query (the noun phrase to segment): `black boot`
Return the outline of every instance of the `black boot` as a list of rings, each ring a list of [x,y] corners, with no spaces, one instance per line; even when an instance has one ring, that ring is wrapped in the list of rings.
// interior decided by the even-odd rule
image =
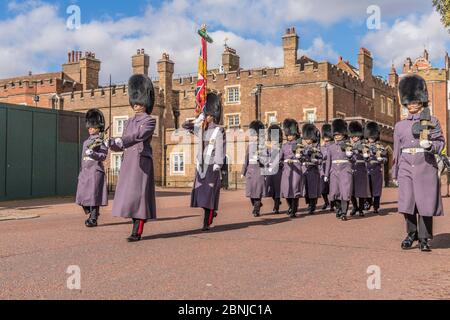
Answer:
[[[141,236],[143,232],[143,229],[145,221],[143,220],[137,219],[133,219],[133,223],[132,232],[130,236],[127,239],[128,242],[136,242],[141,240]]]
[[[431,252],[431,248],[430,247],[427,239],[421,239],[419,245],[420,250],[423,252]]]
[[[310,199],[310,203],[308,209],[308,214],[313,215],[315,213],[317,202],[317,198],[313,199]]]
[[[261,206],[262,204],[260,199],[255,199],[254,204],[253,214],[255,217],[259,217],[260,216],[260,212]]]
[[[204,208],[204,219],[202,231],[209,231],[214,218],[214,210]]]
[[[403,250],[407,250],[411,248],[414,242],[418,240],[418,234],[416,233],[412,234],[408,234],[406,238],[402,242],[401,247]]]
[[[353,195],[351,198],[352,206],[352,210],[350,214],[350,216],[355,216],[358,211],[359,210],[357,200]]]
[[[347,214],[349,205],[349,201],[346,201],[342,200],[341,203],[341,213],[340,218],[342,221],[346,221],[347,219]]]
[[[324,205],[322,206],[321,210],[326,210],[330,204],[329,205],[328,195],[326,194],[322,194],[322,197],[324,201]]]
[[[359,215],[360,217],[364,217],[365,216],[364,212],[364,208],[365,198],[359,198],[359,205],[358,209],[359,211]]]
[[[90,215],[88,219],[87,219],[85,223],[86,227],[92,228],[93,227],[97,227],[97,223],[99,212],[99,207],[91,207]]]
[[[377,214],[379,213],[380,201],[381,200],[380,197],[374,197],[373,205],[374,207],[374,213]]]
[[[340,219],[342,213],[341,202],[339,200],[335,200],[334,202],[333,200],[334,206],[336,209],[336,218]]]
[[[281,202],[282,201],[278,198],[273,198],[274,202],[273,214],[278,214],[280,213],[279,210]]]
[[[367,198],[366,200],[365,198],[364,206],[364,210],[366,211],[370,211],[372,204],[372,198]]]
[[[330,212],[334,212],[335,210],[336,205],[336,201],[331,201],[330,204]]]

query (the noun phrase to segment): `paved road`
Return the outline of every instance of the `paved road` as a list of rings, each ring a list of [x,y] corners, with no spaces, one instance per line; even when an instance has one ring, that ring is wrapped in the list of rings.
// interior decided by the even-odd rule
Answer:
[[[202,219],[200,210],[188,208],[189,194],[183,191],[164,191],[158,199],[158,220],[146,225],[144,241],[132,245],[125,241],[131,227],[126,220],[110,217],[110,207],[103,210],[100,228],[86,229],[81,209],[71,203],[71,199],[49,199],[1,204],[0,212],[21,213],[40,215],[37,219],[0,222],[0,299],[330,299],[398,299],[417,298],[450,299],[450,215],[435,220],[434,252],[428,254],[415,250],[404,252],[400,250],[400,243],[404,236],[403,217],[396,213],[396,189],[385,189],[383,199],[384,205],[380,215],[369,215],[365,218],[355,218],[345,222],[337,221],[333,214],[323,213],[291,220],[285,215],[265,215],[260,218],[253,218],[248,200],[242,197],[243,191],[224,192],[221,201],[221,209],[213,230],[207,234],[199,231]],[[81,274],[81,290],[68,290],[66,269],[72,265],[80,266]],[[381,290],[368,290],[368,266],[379,266],[381,273]],[[266,200],[263,210],[271,211],[271,200]],[[446,211],[450,212],[450,199],[444,199]]]

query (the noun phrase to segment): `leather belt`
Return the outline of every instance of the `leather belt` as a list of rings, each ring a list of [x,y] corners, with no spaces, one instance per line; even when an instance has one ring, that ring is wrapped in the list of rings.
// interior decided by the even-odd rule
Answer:
[[[403,150],[402,148],[402,153],[404,153],[414,155],[418,153],[424,153],[429,152],[423,148],[404,148]]]
[[[332,164],[340,164],[349,163],[349,160],[334,160],[333,159]]]
[[[304,162],[303,165],[306,166],[317,166],[317,164],[316,163],[308,162]]]
[[[89,157],[83,157],[83,161],[97,161]]]

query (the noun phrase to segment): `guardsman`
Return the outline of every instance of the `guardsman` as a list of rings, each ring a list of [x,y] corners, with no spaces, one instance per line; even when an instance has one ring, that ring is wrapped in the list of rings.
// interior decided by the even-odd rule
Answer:
[[[214,93],[208,93],[205,106],[199,116],[193,121],[188,121],[183,124],[183,128],[196,136],[201,147],[198,150],[196,158],[196,171],[195,178],[191,195],[191,207],[196,208],[203,208],[204,212],[203,226],[202,231],[209,231],[218,210],[221,185],[221,170],[225,162],[226,150],[226,137],[224,128],[219,125],[222,113],[221,97]]]
[[[267,135],[266,139],[267,143],[266,154],[267,158],[265,170],[265,197],[269,197],[273,199],[274,205],[272,213],[275,214],[280,214],[281,196],[281,183],[283,163],[280,161],[281,151],[281,147],[283,143],[283,132],[280,126],[276,124],[271,124],[267,130]]]
[[[380,130],[379,125],[375,122],[368,122],[365,126],[365,138],[369,147],[369,159],[367,165],[368,169],[370,192],[371,196],[368,200],[368,211],[373,204],[374,209],[374,213],[378,213],[380,206],[382,192],[383,176],[383,166],[387,161],[387,154],[385,149],[379,141],[380,137]]]
[[[253,214],[256,218],[260,216],[260,210],[262,206],[262,198],[264,194],[265,181],[265,177],[263,173],[264,163],[266,156],[264,153],[266,152],[265,145],[265,128],[263,123],[258,120],[250,122],[249,129],[249,146],[247,147],[245,161],[242,170],[242,177],[245,177],[246,183],[246,197],[250,198],[253,208]]]
[[[303,189],[303,179],[301,160],[302,143],[297,121],[293,119],[285,119],[283,123],[283,127],[287,142],[282,147],[280,160],[283,164],[281,187],[281,197],[287,199],[288,205],[289,205],[288,214],[291,218],[295,217],[298,210],[299,198],[302,197]]]
[[[308,214],[313,215],[316,209],[317,199],[321,196],[320,183],[320,172],[319,167],[322,161],[322,156],[319,145],[320,141],[320,132],[314,124],[303,124],[302,131],[302,139],[304,144],[304,148],[302,152],[302,166],[304,186],[304,195],[308,208]]]
[[[97,109],[91,109],[86,114],[86,127],[89,133],[89,137],[83,144],[81,164],[81,170],[78,179],[78,183],[76,197],[76,203],[83,207],[85,214],[89,216],[85,223],[86,227],[96,227],[98,222],[98,218],[100,214],[99,206],[108,206],[108,200],[107,184],[103,162],[107,158],[108,150],[100,136],[105,131],[105,122],[104,117],[101,111]]]
[[[129,80],[128,87],[129,103],[136,115],[125,122],[122,138],[111,138],[109,143],[112,150],[118,152],[124,151],[112,211],[113,216],[132,219],[133,223],[131,236],[126,239],[130,242],[140,241],[144,226],[147,221],[152,219],[156,219],[156,206],[154,172],[153,160],[151,142],[156,126],[156,120],[150,116],[152,112],[155,100],[154,88],[152,82],[148,76],[144,75],[133,75]]]
[[[328,151],[325,177],[325,181],[329,181],[330,185],[330,200],[335,202],[336,211],[336,217],[344,221],[347,220],[347,214],[353,190],[353,173],[352,169],[353,155],[353,149],[348,137],[348,124],[342,119],[335,119],[332,124],[332,128],[334,139],[334,143],[328,147]]]
[[[369,157],[367,148],[362,139],[364,135],[363,126],[357,121],[351,121],[349,125],[349,134],[353,148],[354,153],[353,172],[353,190],[351,199],[353,208],[352,207],[351,216],[353,216],[358,212],[360,217],[364,216],[364,205],[366,200],[370,195],[369,181],[367,167],[367,162]]]
[[[328,150],[329,146],[333,143],[332,129],[330,124],[324,124],[322,127],[322,135],[323,143],[321,147],[322,160],[322,164],[320,166],[320,176],[321,174],[320,186],[321,194],[324,201],[324,204],[321,209],[326,210],[329,205],[331,210],[335,210],[333,206],[330,206],[330,202],[328,197],[329,193],[329,181],[325,181],[326,162],[327,158]]]
[[[408,249],[412,248],[414,241],[419,241],[419,247],[421,251],[431,251],[429,241],[433,236],[433,216],[440,216],[444,214],[440,189],[440,180],[437,173],[437,163],[435,155],[441,153],[445,145],[445,141],[438,118],[430,116],[428,92],[425,80],[417,75],[409,75],[402,78],[399,84],[400,103],[407,108],[409,112],[407,118],[397,123],[394,130],[394,159],[393,178],[398,184],[399,188],[398,211],[404,215],[406,223],[407,236],[401,245],[402,249]]]

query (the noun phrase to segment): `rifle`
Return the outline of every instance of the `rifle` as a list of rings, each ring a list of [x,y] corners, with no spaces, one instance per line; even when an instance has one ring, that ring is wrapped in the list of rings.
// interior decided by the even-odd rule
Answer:
[[[109,131],[110,127],[109,127],[98,135],[100,136],[94,140],[88,147],[88,149],[93,150],[98,147],[102,145],[107,140],[106,135],[107,132]]]

